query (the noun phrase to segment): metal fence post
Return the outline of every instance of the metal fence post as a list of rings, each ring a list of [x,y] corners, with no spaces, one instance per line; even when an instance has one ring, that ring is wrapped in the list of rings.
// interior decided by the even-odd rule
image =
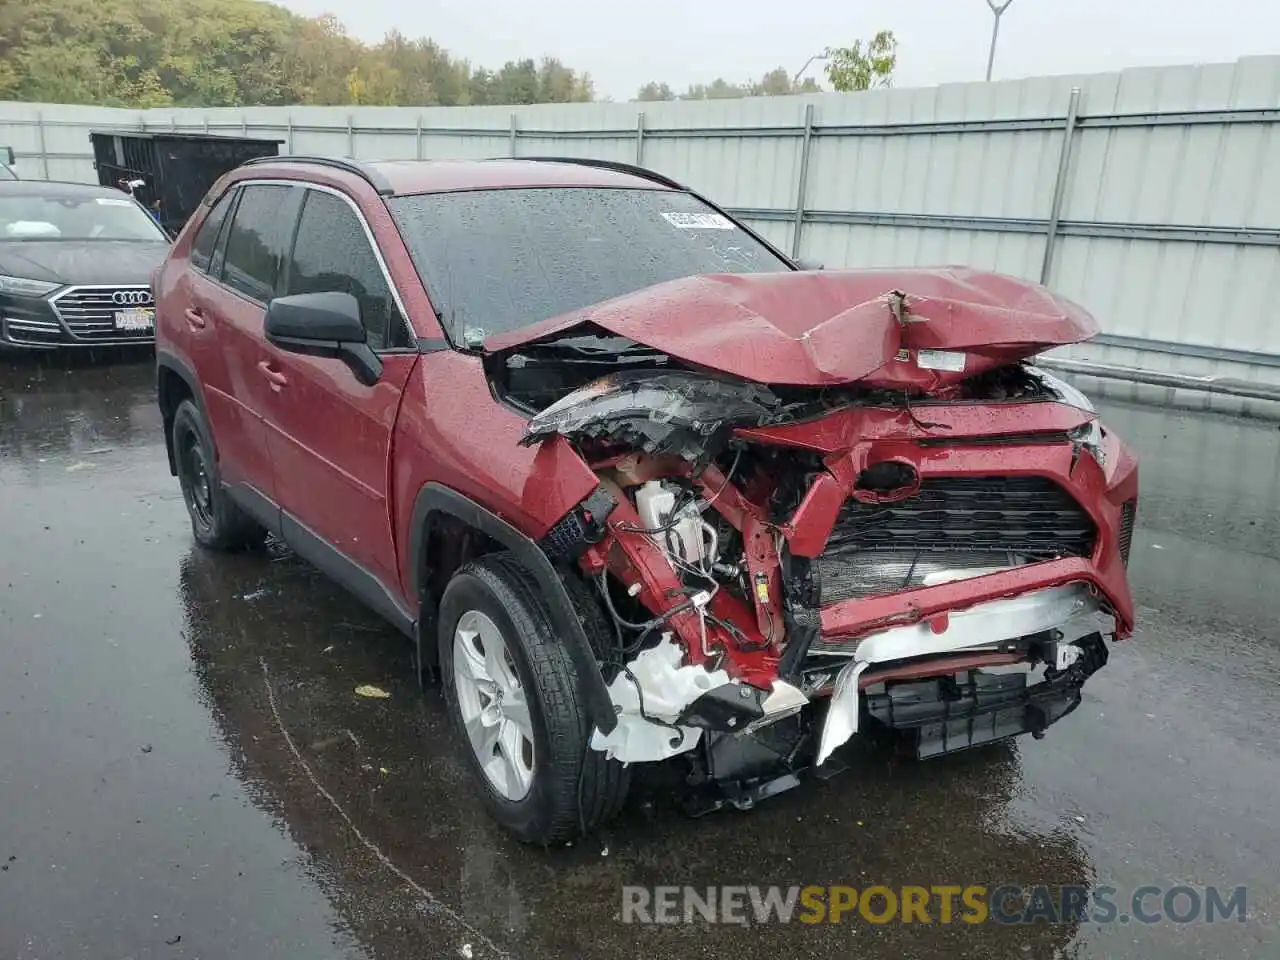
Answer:
[[[248,120],[246,115],[242,113],[242,135],[247,137],[248,131]]]
[[[176,115],[171,114],[170,121],[170,128],[171,132],[176,132],[178,127]]]
[[[203,119],[203,131],[205,135],[208,135],[210,130],[208,118],[206,114]]]
[[[290,112],[287,116],[286,131],[286,151],[291,155],[294,151],[294,135],[292,115]]]
[[[420,161],[424,159],[423,150],[423,126],[421,113],[417,115],[416,130],[416,159]]]
[[[794,260],[799,256],[809,167],[812,145],[814,103],[808,103],[805,108],[803,134],[801,148],[791,248],[791,256]]]
[[[636,141],[636,157],[635,162],[638,167],[643,165],[645,130],[645,116],[644,112],[639,112],[637,116]]]
[[[50,179],[50,168],[45,129],[44,120],[42,111],[37,111],[36,120],[37,134],[43,177],[46,180]]]
[[[510,117],[509,151],[512,158],[517,156],[518,118],[514,111]]]
[[[355,159],[355,135],[353,119],[352,115],[348,113],[346,122],[348,149],[347,155],[349,159]]]
[[[1051,276],[1054,256],[1062,210],[1064,204],[1077,124],[1081,91],[1080,87],[1072,87],[1070,94],[1067,115],[1063,130],[1063,140],[1060,153],[1050,215],[1046,229],[1044,252],[1040,277],[1040,285],[1047,285]]]

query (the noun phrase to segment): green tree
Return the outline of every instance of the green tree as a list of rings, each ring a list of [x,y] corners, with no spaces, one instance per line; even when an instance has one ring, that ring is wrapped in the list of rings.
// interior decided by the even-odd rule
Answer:
[[[497,74],[456,59],[428,38],[411,39],[396,31],[372,46],[348,36],[341,23],[331,16],[306,18],[262,0],[0,0],[0,98],[129,106],[224,106],[304,104],[433,104],[565,102],[594,99],[591,77],[551,58],[507,63]]]
[[[827,60],[825,71],[828,79],[837,91],[862,91],[877,87],[890,87],[897,60],[897,42],[892,30],[882,30],[864,45],[861,39],[846,47],[828,47],[825,52]]]
[[[773,96],[822,92],[820,85],[810,77],[796,84],[786,69],[780,66],[766,73],[760,80],[734,84],[720,77],[709,84],[691,84],[683,94],[676,95],[667,83],[650,82],[641,87],[635,99],[642,102],[681,100],[731,99],[744,97]]]
[[[676,99],[676,95],[670,86],[665,83],[649,82],[640,88],[636,100],[643,102],[649,102],[670,101]]]

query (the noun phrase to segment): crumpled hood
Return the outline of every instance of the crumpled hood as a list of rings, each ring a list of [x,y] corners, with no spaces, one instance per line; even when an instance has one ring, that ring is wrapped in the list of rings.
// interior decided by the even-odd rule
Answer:
[[[859,381],[871,387],[933,389],[1053,347],[1087,340],[1098,332],[1097,322],[1082,308],[1040,286],[1005,275],[959,267],[694,276],[660,284],[484,341],[486,352],[500,352],[560,335],[577,327],[593,326],[668,354],[684,362],[761,383],[804,386],[826,386]],[[936,356],[929,351],[945,351],[953,355]]]

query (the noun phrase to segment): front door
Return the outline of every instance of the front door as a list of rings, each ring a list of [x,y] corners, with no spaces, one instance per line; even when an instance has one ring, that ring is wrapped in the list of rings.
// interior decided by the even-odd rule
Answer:
[[[406,321],[364,219],[351,199],[328,189],[307,189],[291,253],[282,276],[282,295],[337,291],[349,293],[359,301],[369,343],[383,362],[383,375],[374,386],[363,386],[342,361],[284,352],[266,343],[268,369],[275,378],[266,414],[268,444],[273,461],[278,502],[285,513],[285,536],[288,541],[291,520],[301,525],[294,538],[316,538],[333,547],[395,597],[400,578],[389,507],[391,439],[402,392],[418,358]]]

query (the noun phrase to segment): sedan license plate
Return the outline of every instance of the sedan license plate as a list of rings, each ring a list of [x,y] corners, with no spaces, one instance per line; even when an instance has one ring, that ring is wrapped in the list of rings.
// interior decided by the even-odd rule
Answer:
[[[154,308],[129,308],[122,310],[116,311],[114,315],[115,329],[121,331],[141,331],[154,329]]]

